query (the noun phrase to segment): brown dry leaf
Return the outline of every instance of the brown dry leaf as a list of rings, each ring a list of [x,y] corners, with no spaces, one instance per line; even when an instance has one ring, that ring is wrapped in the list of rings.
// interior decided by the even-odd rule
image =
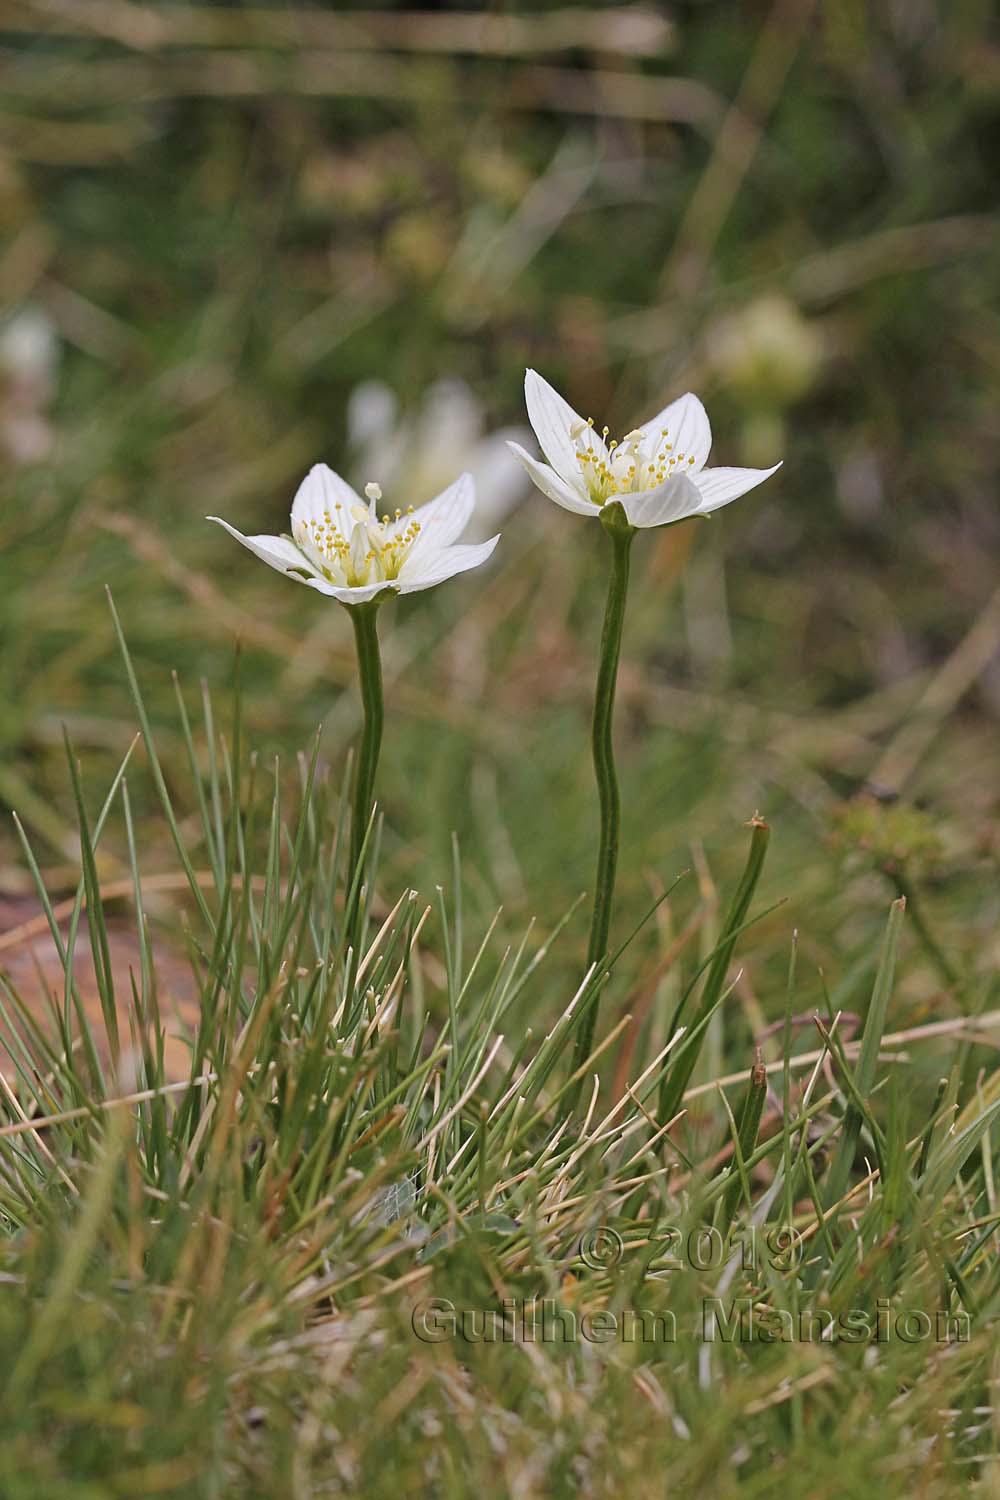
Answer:
[[[64,987],[63,969],[50,933],[37,931],[38,905],[29,899],[0,897],[0,935],[11,935],[22,925],[28,926],[24,938],[0,952],[0,966],[45,1033],[53,1037],[52,1004],[61,1006]],[[175,953],[160,950],[156,957],[157,992],[164,1031],[164,1067],[167,1082],[181,1082],[189,1073],[188,1041],[200,1019],[195,984],[186,964]],[[140,975],[141,959],[137,936],[127,926],[108,920],[107,928],[120,1038],[124,1047],[129,1042],[132,986],[131,975]],[[89,1022],[103,1063],[111,1058],[85,921],[76,935],[73,969],[84,1010]],[[0,1067],[10,1079],[10,1055],[0,1035]]]

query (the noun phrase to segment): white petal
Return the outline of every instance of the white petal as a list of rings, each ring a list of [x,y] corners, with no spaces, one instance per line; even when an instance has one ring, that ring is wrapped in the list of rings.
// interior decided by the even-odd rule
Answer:
[[[581,417],[537,372],[528,368],[525,379],[525,397],[528,415],[542,451],[551,466],[566,483],[575,488],[580,482],[581,471],[578,452],[572,433],[583,424]],[[588,440],[599,460],[608,462],[608,453],[602,437],[591,429]]]
[[[312,578],[303,581],[322,594],[332,597],[345,604],[359,604],[369,601],[379,592],[385,590],[392,592],[400,591],[395,583],[385,581],[359,586],[336,585],[319,578]]]
[[[219,524],[232,536],[256,556],[273,568],[301,582],[307,581],[291,570],[310,573],[314,571],[311,563],[291,540],[285,537],[262,534],[247,537],[221,518],[211,516],[206,518]]]
[[[729,503],[760,484],[772,475],[781,467],[780,463],[769,469],[759,469],[724,467],[710,468],[692,476],[701,496],[700,513],[709,513]]]
[[[291,516],[293,526],[308,521],[321,521],[328,515],[337,523],[346,539],[350,537],[352,508],[359,506],[367,511],[368,505],[346,481],[324,464],[313,466],[299,487],[293,502]]]
[[[578,514],[597,517],[600,508],[579,490],[564,482],[554,470],[534,459],[516,442],[508,441],[507,445],[509,449],[524,467],[533,481],[543,494],[565,509]]]
[[[427,504],[418,508],[412,517],[403,516],[394,529],[404,530],[413,521],[419,523],[420,531],[409,552],[407,561],[434,553],[456,541],[463,531],[475,508],[475,487],[470,473],[463,473],[456,482]]]
[[[701,504],[701,495],[688,474],[675,474],[653,489],[644,493],[620,495],[609,499],[609,505],[616,499],[622,504],[630,525],[641,528],[651,528],[680,520],[698,512]]]
[[[364,575],[366,560],[370,546],[367,525],[363,522],[356,522],[353,527],[350,538],[350,555],[351,565],[355,576]]]
[[[696,473],[704,466],[711,448],[711,429],[705,408],[697,396],[687,393],[666,407],[639,429],[644,435],[644,450],[649,453],[663,450],[665,444],[670,443],[670,456],[678,458],[682,455],[689,472]],[[693,456],[695,465],[687,465],[687,460]],[[661,435],[665,429],[668,435],[665,439]]]
[[[401,593],[412,593],[431,587],[451,577],[479,566],[488,560],[500,539],[498,535],[481,544],[452,546],[426,559],[424,568],[417,567],[409,571],[413,556],[408,557],[400,571],[398,585]]]

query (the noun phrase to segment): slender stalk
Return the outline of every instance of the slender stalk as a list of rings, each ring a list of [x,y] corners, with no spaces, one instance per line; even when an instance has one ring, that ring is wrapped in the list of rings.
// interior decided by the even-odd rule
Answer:
[[[377,631],[377,602],[348,607],[355,635],[364,719],[361,742],[355,767],[352,806],[349,881],[356,886],[354,909],[349,915],[351,924],[356,923],[361,907],[361,861],[373,804],[375,779],[381,744],[384,713],[381,662]],[[359,945],[355,939],[354,945],[356,958]]]
[[[588,968],[607,954],[617,865],[619,838],[620,800],[613,749],[613,713],[629,575],[630,548],[634,532],[630,526],[609,522],[606,526],[612,545],[612,564],[603,627],[592,726],[592,751],[599,799],[600,838],[587,960]],[[573,1064],[574,1070],[583,1065],[590,1053],[596,1025],[598,1000],[595,996],[580,1024]]]

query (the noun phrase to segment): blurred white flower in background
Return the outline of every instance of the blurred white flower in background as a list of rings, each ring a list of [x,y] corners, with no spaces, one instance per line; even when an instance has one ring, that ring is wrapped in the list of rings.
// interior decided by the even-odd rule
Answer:
[[[364,476],[376,472],[387,491],[417,506],[439,493],[460,466],[472,474],[476,494],[476,510],[466,534],[474,542],[490,536],[528,490],[523,473],[510,463],[506,445],[508,439],[523,440],[529,435],[520,427],[485,433],[485,409],[473,391],[461,380],[448,378],[430,385],[420,408],[411,416],[402,415],[397,397],[390,387],[378,380],[365,381],[353,390],[347,408],[348,439],[354,456],[352,475],[360,485]]]
[[[59,344],[54,325],[42,308],[28,304],[0,324],[0,451],[17,465],[30,464],[44,459],[50,453],[55,433],[45,414],[55,394],[59,355]]]

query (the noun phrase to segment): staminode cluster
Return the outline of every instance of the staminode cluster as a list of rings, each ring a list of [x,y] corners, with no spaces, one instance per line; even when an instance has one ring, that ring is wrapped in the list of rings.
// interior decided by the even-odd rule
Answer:
[[[601,504],[613,496],[647,491],[662,483],[676,472],[683,472],[685,466],[694,468],[695,456],[673,451],[674,444],[668,441],[671,429],[663,428],[656,435],[638,428],[630,432],[620,441],[609,437],[609,426],[602,428],[600,449],[595,445],[593,417],[573,423],[570,433],[584,480],[595,502]]]
[[[386,511],[379,520],[375,508],[382,495],[381,486],[370,482],[365,489],[371,508],[334,502],[332,509],[292,521],[292,540],[330,583],[351,586],[363,586],[370,583],[395,580],[422,528],[411,505],[405,513],[398,507],[392,516]]]

